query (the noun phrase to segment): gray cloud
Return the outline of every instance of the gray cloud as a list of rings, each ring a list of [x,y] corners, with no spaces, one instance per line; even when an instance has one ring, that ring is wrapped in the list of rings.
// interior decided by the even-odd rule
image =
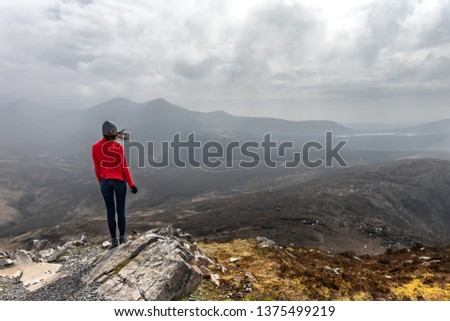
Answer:
[[[367,1],[362,5],[331,7],[333,2],[315,8],[303,1],[231,1],[152,1],[138,2],[130,0],[57,1],[53,0],[27,1],[21,5],[12,0],[4,0],[0,6],[0,102],[6,103],[19,98],[26,98],[58,108],[83,108],[114,97],[123,96],[138,101],[144,101],[161,96],[181,105],[200,110],[223,109],[230,112],[249,115],[266,115],[299,119],[318,118],[342,121],[368,121],[375,119],[388,122],[429,120],[450,117],[448,102],[450,96],[450,2],[446,0]]]
[[[220,64],[220,60],[215,57],[210,57],[203,60],[199,63],[192,64],[188,62],[182,61],[176,61],[174,64],[174,70],[177,74],[190,79],[196,79],[203,78],[206,76],[210,76],[214,68]]]

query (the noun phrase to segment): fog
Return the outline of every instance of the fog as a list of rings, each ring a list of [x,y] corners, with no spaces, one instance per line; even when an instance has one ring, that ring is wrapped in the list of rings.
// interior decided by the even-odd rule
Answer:
[[[0,105],[5,105],[19,99],[27,99],[55,109],[84,109],[116,97],[126,97],[139,103],[160,97],[191,110],[205,111],[222,110],[237,115],[275,117],[294,120],[326,119],[346,123],[382,123],[407,124],[434,121],[450,117],[450,2],[445,0],[401,1],[182,1],[65,0],[21,1],[5,0],[0,3]]]

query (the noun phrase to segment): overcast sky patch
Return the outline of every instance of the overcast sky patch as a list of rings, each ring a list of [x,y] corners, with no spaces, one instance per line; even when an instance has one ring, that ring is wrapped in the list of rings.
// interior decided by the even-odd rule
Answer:
[[[327,119],[345,122],[413,122],[450,118],[450,0],[363,1],[214,1],[48,0],[3,0],[0,6],[0,69],[0,103],[5,104],[22,97],[59,109],[86,108],[114,97],[126,97],[140,103],[160,96],[187,108],[205,111],[220,109],[236,114],[258,116],[272,116],[290,119]]]

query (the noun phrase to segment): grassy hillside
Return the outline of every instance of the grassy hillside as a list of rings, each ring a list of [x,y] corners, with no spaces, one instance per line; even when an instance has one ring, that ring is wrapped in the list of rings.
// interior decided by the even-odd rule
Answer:
[[[320,250],[273,246],[264,248],[255,239],[245,240],[240,239],[227,242],[202,242],[197,245],[219,264],[215,266],[210,266],[212,278],[205,279],[195,291],[191,294],[191,298],[198,300],[369,300],[450,300],[450,247],[442,248],[426,248],[418,245],[413,248],[387,252],[376,256],[357,256],[351,252],[336,254],[324,252]],[[238,262],[232,263],[229,258],[239,258]],[[217,286],[213,281],[219,277]]]

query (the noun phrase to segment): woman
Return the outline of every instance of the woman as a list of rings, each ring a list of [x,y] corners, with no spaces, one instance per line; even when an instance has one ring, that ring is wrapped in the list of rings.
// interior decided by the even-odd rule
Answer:
[[[116,247],[120,244],[126,243],[126,238],[125,234],[126,228],[125,203],[127,190],[126,183],[130,186],[132,194],[139,192],[132,179],[124,154],[123,146],[115,140],[120,139],[128,139],[127,135],[124,134],[124,130],[118,132],[117,127],[112,121],[105,121],[102,126],[103,138],[92,146],[92,155],[96,177],[100,185],[101,191],[106,205],[108,226],[111,236],[111,244],[110,248]],[[117,223],[119,230],[119,239],[117,239],[116,228],[116,211],[117,213]]]

